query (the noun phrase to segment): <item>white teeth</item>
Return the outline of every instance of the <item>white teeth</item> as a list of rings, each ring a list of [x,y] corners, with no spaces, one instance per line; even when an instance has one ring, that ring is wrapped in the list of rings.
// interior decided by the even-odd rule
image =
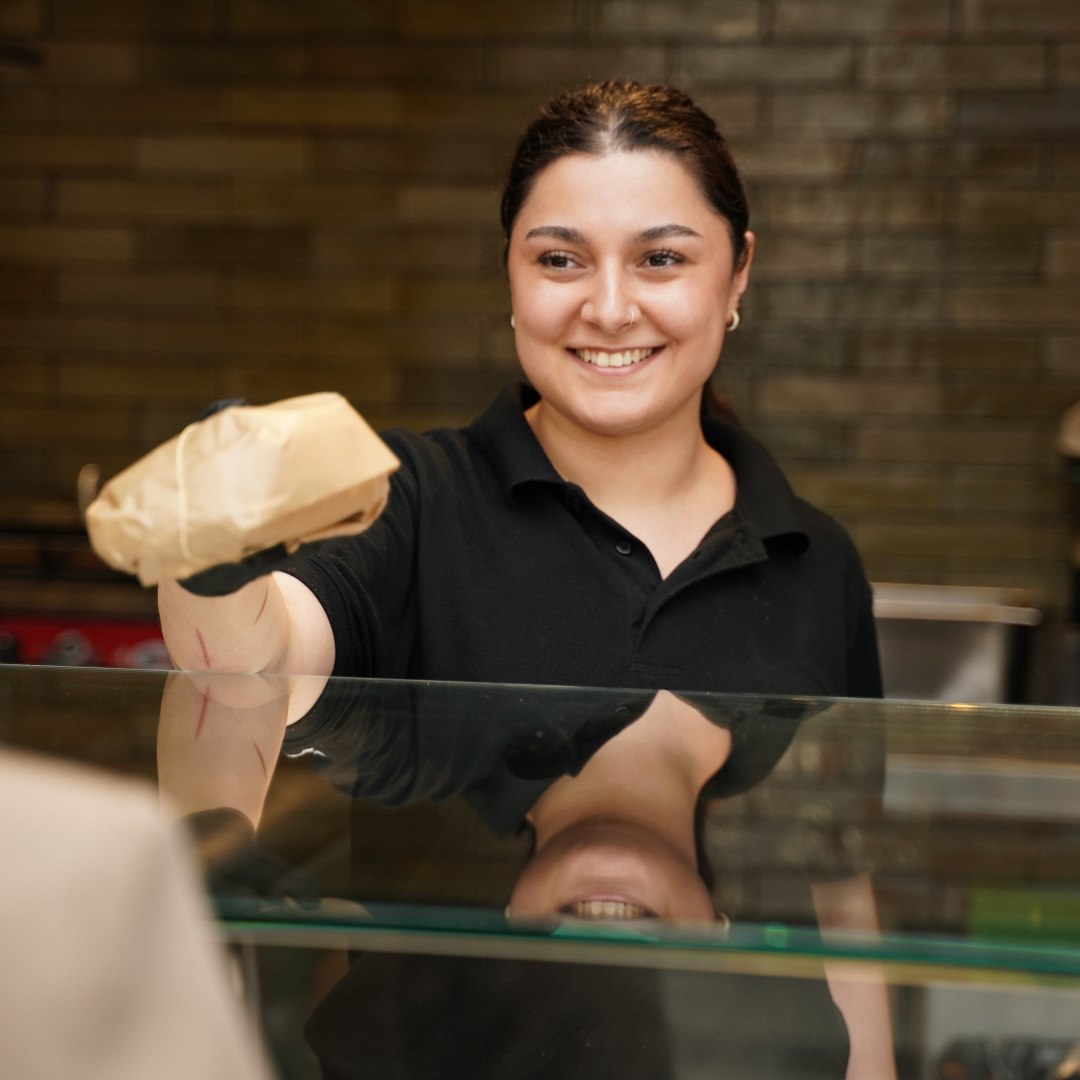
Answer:
[[[646,909],[627,902],[612,900],[586,900],[573,903],[573,914],[580,918],[598,920],[626,920],[639,919],[648,917],[649,913]]]
[[[639,362],[652,354],[655,350],[651,348],[640,348],[615,352],[611,352],[588,349],[575,350],[577,356],[584,361],[599,367],[620,367],[629,366]]]

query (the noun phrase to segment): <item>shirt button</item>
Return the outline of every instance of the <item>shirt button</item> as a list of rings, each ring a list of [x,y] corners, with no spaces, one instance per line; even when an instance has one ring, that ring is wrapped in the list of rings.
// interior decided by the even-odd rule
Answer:
[[[628,540],[620,540],[615,546],[616,552],[624,556],[630,555],[632,550],[632,546]]]

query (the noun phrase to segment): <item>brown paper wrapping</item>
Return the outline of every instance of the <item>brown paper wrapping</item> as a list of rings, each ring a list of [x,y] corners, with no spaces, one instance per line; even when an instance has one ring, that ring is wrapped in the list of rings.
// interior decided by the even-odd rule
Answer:
[[[400,463],[360,415],[338,394],[324,391],[263,406],[233,406],[191,425],[110,480],[86,510],[86,524],[92,547],[108,565],[136,575],[144,586],[166,578],[182,578],[225,562],[234,562],[257,551],[283,542],[290,551],[309,540],[359,533],[371,525],[387,503],[390,475]]]

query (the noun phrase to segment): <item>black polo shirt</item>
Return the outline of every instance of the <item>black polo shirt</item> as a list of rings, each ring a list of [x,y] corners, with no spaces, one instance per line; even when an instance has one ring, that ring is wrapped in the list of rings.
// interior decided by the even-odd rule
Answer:
[[[558,777],[578,775],[595,752],[644,714],[657,694],[650,690],[534,686],[526,695],[515,685],[476,684],[465,694],[459,684],[424,681],[345,680],[328,683],[315,707],[286,730],[283,751],[288,757],[310,756],[313,769],[352,797],[372,800],[391,808],[428,800],[441,803],[461,794],[494,832],[508,835],[520,831],[528,811]],[[819,702],[803,699],[688,693],[682,698],[710,722],[731,732],[731,751],[722,768],[706,783],[700,798],[730,798],[750,790],[769,776],[802,725],[825,707]],[[881,759],[880,731],[860,732],[862,758],[867,762]]]
[[[537,399],[530,387],[510,387],[468,429],[440,429],[423,435],[393,429],[383,437],[401,460],[387,509],[366,533],[304,548],[286,569],[313,590],[329,616],[336,643],[335,675],[840,696],[880,696],[881,686],[869,588],[851,541],[834,521],[795,497],[774,460],[738,426],[707,418],[705,438],[731,464],[737,480],[736,506],[716,523],[691,555],[664,580],[646,547],[556,473],[526,422],[523,411]]]

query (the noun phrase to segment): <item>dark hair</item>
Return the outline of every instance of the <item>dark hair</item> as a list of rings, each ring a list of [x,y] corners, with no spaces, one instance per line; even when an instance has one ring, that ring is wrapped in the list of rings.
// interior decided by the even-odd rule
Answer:
[[[518,142],[501,200],[501,221],[507,243],[515,220],[538,174],[555,160],[570,154],[602,154],[624,151],[651,150],[677,157],[695,176],[706,199],[730,225],[736,265],[744,258],[749,213],[746,194],[726,143],[712,119],[685,94],[664,84],[643,85],[632,81],[605,81],[559,95],[546,105]]]
[[[572,154],[599,155],[623,151],[651,150],[672,156],[694,175],[706,200],[729,223],[736,267],[746,258],[749,209],[746,194],[730,151],[712,119],[681,91],[663,84],[644,85],[633,81],[605,81],[563,93],[548,103],[518,141],[501,199],[500,216],[504,234],[504,261],[513,225],[540,172],[559,158]],[[735,417],[730,404],[707,387],[703,400],[703,411]]]

